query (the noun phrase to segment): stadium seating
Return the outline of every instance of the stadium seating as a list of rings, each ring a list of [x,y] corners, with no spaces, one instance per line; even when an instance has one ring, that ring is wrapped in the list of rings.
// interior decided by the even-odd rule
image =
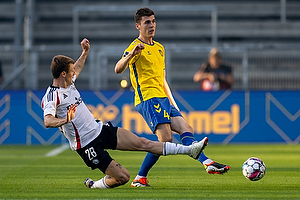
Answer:
[[[236,80],[234,89],[243,89],[242,64],[242,53],[237,57],[235,53],[227,49],[232,46],[271,46],[268,52],[275,52],[270,56],[277,57],[279,53],[273,50],[274,44],[279,45],[295,44],[300,42],[300,14],[298,10],[300,2],[295,0],[288,0],[286,6],[286,22],[281,22],[280,13],[280,1],[264,0],[231,0],[227,1],[217,0],[194,1],[164,0],[163,5],[215,5],[218,11],[218,46],[224,47],[224,60],[233,67]],[[129,5],[142,7],[144,3],[149,2],[149,7],[163,4],[162,1],[154,0],[145,1],[135,0],[124,1],[118,0],[104,0],[100,1],[94,0],[87,1],[73,0],[54,0],[50,1],[44,0],[36,0],[33,18],[33,45],[39,46],[56,45],[73,45],[73,32],[72,15],[74,6],[96,6],[113,5],[120,6]],[[158,25],[155,39],[166,46],[175,44],[182,45],[197,45],[207,47],[211,46],[211,17],[209,12],[198,13],[188,12],[156,12]],[[78,42],[84,37],[89,38],[93,45],[118,45],[125,48],[138,34],[134,27],[133,12],[122,12],[118,13],[101,13],[97,12],[81,13],[79,17],[79,35]],[[197,53],[179,53],[172,57],[172,70],[170,74],[171,85],[173,89],[197,89],[199,85],[192,82],[192,76],[207,56],[207,51]],[[249,59],[249,79],[249,89],[296,89],[292,85],[300,82],[300,78],[293,77],[294,82],[285,84],[274,84],[274,76],[268,76],[269,68],[261,69],[269,61],[262,59],[255,59],[261,55],[261,50],[248,53]],[[13,45],[14,41],[15,1],[2,0],[0,4],[0,46]],[[38,81],[38,88],[43,88],[52,80],[49,76],[49,62],[54,52],[40,53],[39,64],[39,73],[41,77]],[[108,81],[105,89],[114,89],[118,87],[118,83],[122,76],[114,74],[113,70],[108,70],[106,77]],[[89,71],[84,71],[78,87],[88,88]],[[119,52],[116,56],[110,56],[107,65],[112,69],[114,64],[123,52]],[[277,63],[275,68],[273,64],[269,67],[281,71],[286,71],[286,65]],[[9,71],[11,67],[8,60],[4,66],[4,71]],[[286,80],[289,74],[277,78],[276,82]],[[11,58],[6,58],[0,55],[4,61]],[[285,57],[287,63],[293,63]],[[294,69],[295,64],[290,64],[291,68]],[[25,12],[25,2],[23,11]]]
[[[280,23],[280,1],[272,1],[268,0],[258,1],[238,1],[236,0],[224,1],[217,0],[197,2],[193,1],[183,1],[169,0],[164,2],[165,5],[216,5],[218,12],[218,39],[221,44],[226,42],[235,43],[292,42],[299,41],[300,24],[294,22],[300,19],[300,14],[298,10],[300,3],[299,1],[287,1],[287,23]],[[36,1],[36,16],[34,29],[35,33],[34,40],[36,44],[51,44],[55,43],[60,44],[72,43],[72,15],[73,7],[80,5],[88,6],[115,5],[134,5],[138,4],[142,5],[141,1],[82,1],[70,1],[66,0],[54,1],[45,1]],[[156,14],[158,22],[157,40],[167,43],[182,42],[200,42],[209,43],[211,38],[210,31],[210,13],[195,14],[188,12],[172,13],[166,12],[161,12]],[[86,36],[96,42],[101,44],[110,41],[121,42],[127,44],[137,33],[134,28],[132,12],[122,12],[118,14],[107,14],[95,13],[83,14],[80,18],[80,37]],[[161,1],[153,1],[149,0],[149,5],[162,5]],[[123,31],[116,31],[121,29]]]

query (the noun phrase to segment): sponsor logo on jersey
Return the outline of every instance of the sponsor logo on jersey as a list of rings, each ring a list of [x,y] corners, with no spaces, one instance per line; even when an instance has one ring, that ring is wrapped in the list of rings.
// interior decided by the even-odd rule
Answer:
[[[76,102],[74,104],[77,105],[77,106],[81,104],[82,102],[82,98],[80,97],[76,98],[78,97],[75,97]],[[70,106],[73,105],[72,103],[71,105],[69,105],[67,106],[67,110],[69,110]]]

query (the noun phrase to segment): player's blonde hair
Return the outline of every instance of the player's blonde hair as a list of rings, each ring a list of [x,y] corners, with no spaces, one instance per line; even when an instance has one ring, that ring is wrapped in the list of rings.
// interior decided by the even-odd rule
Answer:
[[[221,59],[221,55],[218,49],[219,48],[212,48],[209,54],[209,58],[214,58]]]

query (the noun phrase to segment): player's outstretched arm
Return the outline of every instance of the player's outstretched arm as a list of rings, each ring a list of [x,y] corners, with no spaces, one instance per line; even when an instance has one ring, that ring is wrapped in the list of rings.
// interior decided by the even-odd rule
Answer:
[[[76,108],[77,106],[73,104],[73,106],[72,104],[67,112],[67,114],[66,118],[59,118],[52,116],[54,115],[49,114],[45,116],[44,117],[44,124],[46,128],[54,128],[59,127],[71,121],[75,116]]]
[[[76,77],[78,77],[81,71],[82,70],[86,60],[87,56],[89,52],[90,47],[90,43],[88,39],[84,38],[81,42],[82,52],[80,56],[74,64],[75,71],[76,75]]]
[[[136,45],[131,52],[130,52],[124,57],[123,57],[116,63],[115,68],[115,73],[119,74],[120,73],[121,73],[127,68],[130,61],[134,56],[140,53],[141,53],[141,51],[145,48],[144,44],[140,43]]]

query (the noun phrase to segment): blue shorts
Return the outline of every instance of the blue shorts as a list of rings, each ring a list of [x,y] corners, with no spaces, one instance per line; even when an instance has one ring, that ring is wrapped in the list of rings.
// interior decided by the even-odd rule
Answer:
[[[171,123],[171,117],[182,116],[180,112],[172,105],[171,105],[169,100],[166,96],[165,98],[153,98],[143,102],[137,105],[136,106],[137,111],[141,114],[151,130],[152,130],[153,134],[158,124],[169,123]]]

